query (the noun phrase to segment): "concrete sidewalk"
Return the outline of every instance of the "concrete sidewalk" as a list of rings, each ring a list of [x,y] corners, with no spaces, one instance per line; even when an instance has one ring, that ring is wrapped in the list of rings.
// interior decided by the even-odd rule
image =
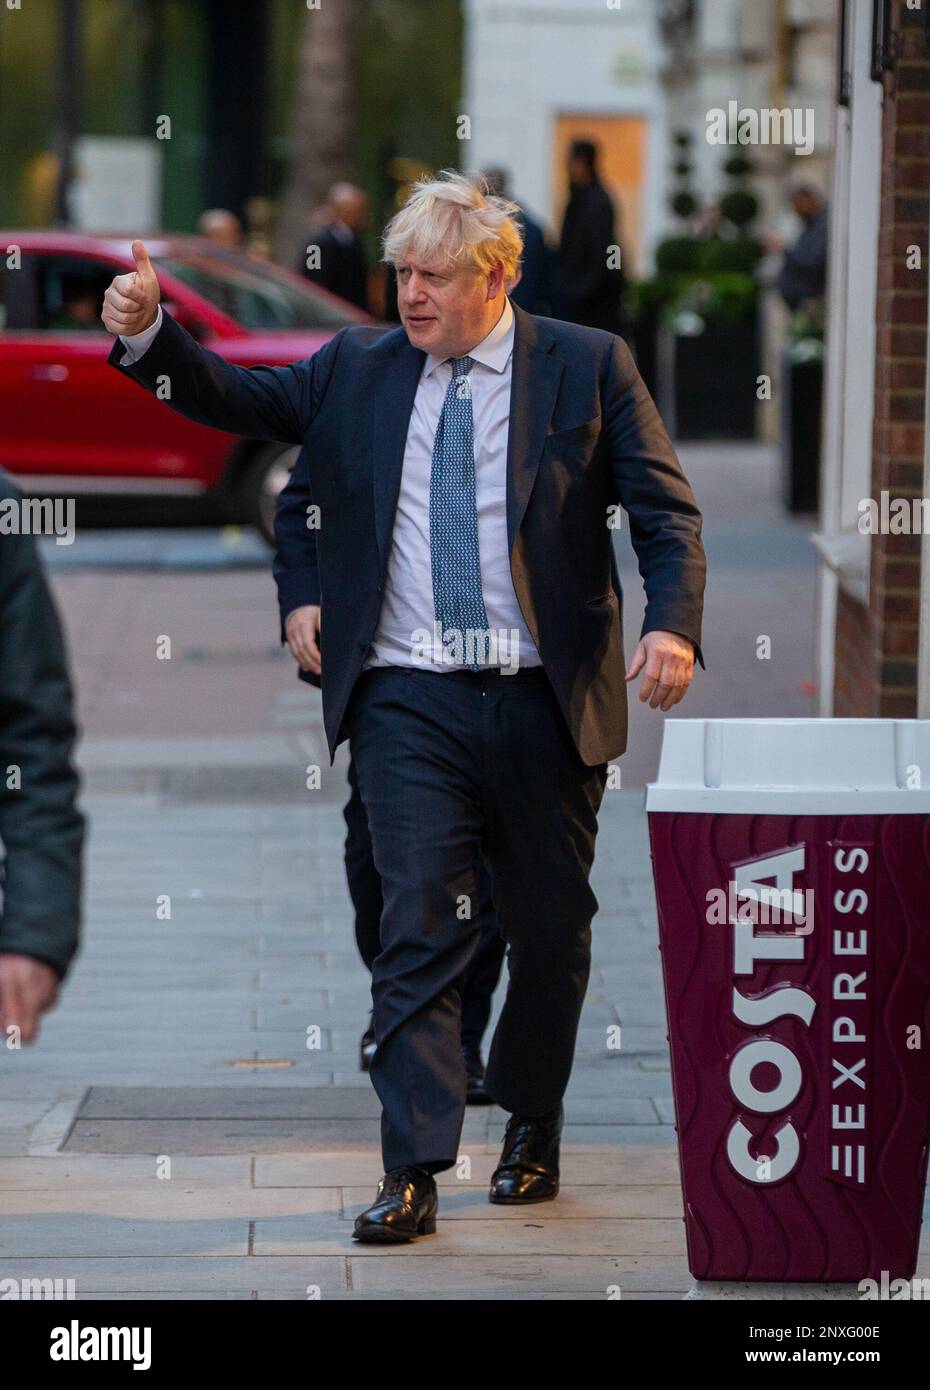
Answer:
[[[594,962],[567,1104],[559,1200],[523,1210],[486,1202],[506,1118],[496,1107],[468,1109],[459,1167],[441,1175],[439,1234],[393,1250],[354,1244],[352,1218],[371,1201],[380,1170],[377,1101],[356,1055],[369,1004],[367,977],[356,955],[342,861],[345,748],[331,770],[321,737],[319,697],[299,682],[278,644],[270,576],[260,568],[188,571],[191,549],[183,547],[178,569],[55,571],[77,676],[90,835],[84,947],[56,1011],[46,1018],[38,1045],[5,1054],[0,1116],[0,1277],[75,1279],[77,1298],[335,1298],[680,1299],[689,1294],[660,970],[642,785],[655,771],[662,717],[634,705],[623,789],[605,794],[593,882],[601,907],[594,923]],[[813,592],[803,523],[783,521],[776,505],[771,454],[730,447],[682,454],[709,521],[708,662],[681,714],[802,714],[810,712]],[[623,551],[628,652],[642,611],[634,563]],[[702,1288],[702,1296],[782,1296],[787,1290]],[[772,634],[776,660],[757,662],[753,642]],[[156,660],[156,641],[171,636],[172,660]],[[808,1296],[855,1297],[850,1289],[808,1289]],[[309,765],[322,769],[320,790],[304,787]],[[926,1247],[919,1274],[930,1275]]]
[[[340,820],[336,809],[248,801],[235,806],[144,794],[99,796],[93,806],[87,943],[60,1008],[46,1019],[39,1046],[6,1056],[0,1182],[5,1191],[1,1266],[8,1277],[75,1278],[79,1295],[305,1298],[312,1284],[325,1296],[596,1297],[619,1285],[624,1297],[682,1297],[690,1284],[684,1258],[658,961],[649,907],[648,864],[637,794],[615,794],[605,812],[594,969],[567,1106],[562,1193],[558,1202],[528,1211],[489,1205],[486,1186],[499,1152],[505,1115],[494,1107],[468,1110],[459,1168],[442,1175],[439,1235],[388,1252],[351,1242],[352,1219],[370,1201],[380,1172],[376,1097],[357,1067],[357,1044],[368,1006],[366,976],[357,962],[343,880]],[[623,1021],[622,1050],[608,1050],[608,1029]],[[157,920],[156,899],[171,897],[171,920]],[[610,845],[624,845],[625,870]]]

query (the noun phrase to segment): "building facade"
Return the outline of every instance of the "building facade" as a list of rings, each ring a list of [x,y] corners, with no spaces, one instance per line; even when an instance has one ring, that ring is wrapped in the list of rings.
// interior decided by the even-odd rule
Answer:
[[[836,95],[837,150],[828,342],[829,368],[825,423],[824,502],[817,542],[822,557],[820,607],[821,713],[839,716],[930,717],[930,538],[924,532],[930,476],[925,419],[927,360],[927,263],[930,214],[930,22],[922,7],[906,0],[841,0],[837,8],[842,37]]]
[[[465,40],[463,113],[469,120],[468,141],[459,158],[463,167],[501,166],[509,172],[513,194],[554,233],[559,228],[567,192],[564,155],[572,138],[593,138],[601,148],[602,177],[619,211],[621,240],[627,269],[636,275],[648,269],[651,249],[664,226],[667,185],[665,104],[660,77],[664,52],[654,0],[628,0],[598,4],[583,0],[464,0]]]

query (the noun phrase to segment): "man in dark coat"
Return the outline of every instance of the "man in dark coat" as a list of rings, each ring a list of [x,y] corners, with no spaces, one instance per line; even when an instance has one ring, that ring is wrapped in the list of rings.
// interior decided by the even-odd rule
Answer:
[[[2,911],[0,915],[0,1031],[8,1041],[29,1042],[37,1038],[40,1015],[51,1008],[78,947],[85,820],[75,803],[80,781],[71,760],[76,734],[67,659],[59,620],[37,553],[30,521],[39,514],[37,502],[26,502],[10,476],[0,470],[0,838],[4,847]]]
[[[559,250],[559,275],[558,316],[570,322],[620,333],[620,301],[623,282],[622,269],[610,263],[616,256],[617,241],[614,206],[598,175],[596,146],[590,141],[576,140],[571,145],[568,158],[570,196],[565,210]]]
[[[776,285],[788,307],[793,313],[807,301],[819,299],[825,294],[828,251],[828,214],[826,205],[817,190],[806,185],[798,185],[791,191],[790,198],[793,209],[801,221],[802,229],[794,244],[784,250],[784,260]],[[769,242],[773,247],[777,244],[773,238]]]
[[[361,234],[367,229],[369,222],[369,206],[367,197],[362,189],[348,183],[334,185],[327,197],[327,223],[309,234],[307,247],[301,247],[298,269],[305,277],[366,312],[369,308],[368,287],[368,262]],[[319,248],[319,265],[309,256],[308,248]]]

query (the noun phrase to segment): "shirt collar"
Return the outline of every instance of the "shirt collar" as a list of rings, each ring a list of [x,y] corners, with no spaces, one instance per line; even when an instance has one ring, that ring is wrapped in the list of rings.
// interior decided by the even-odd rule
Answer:
[[[514,314],[509,298],[504,295],[504,308],[499,319],[488,335],[467,354],[476,362],[488,367],[499,373],[504,372],[512,354],[515,334]],[[422,373],[426,377],[431,375],[436,367],[448,361],[448,356],[439,356],[429,353]]]

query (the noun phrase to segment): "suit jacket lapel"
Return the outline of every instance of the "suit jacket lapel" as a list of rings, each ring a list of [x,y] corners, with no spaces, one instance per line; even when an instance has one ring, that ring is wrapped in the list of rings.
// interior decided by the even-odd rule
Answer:
[[[512,555],[518,531],[523,519],[537,474],[549,424],[552,416],[564,368],[564,363],[550,352],[553,341],[540,322],[514,304],[515,324],[507,461],[507,516],[509,551]]]
[[[554,342],[540,321],[514,305],[515,325],[507,457],[507,519],[509,550],[511,554],[534,484],[565,364],[550,352]],[[373,498],[377,541],[382,568],[388,557],[400,483],[408,428],[425,354],[411,345],[403,330],[398,329],[386,354],[373,359],[372,460]]]
[[[373,363],[372,454],[373,499],[377,541],[382,568],[387,563],[400,484],[408,428],[425,354],[411,345],[403,329],[399,329],[397,338],[389,354]]]

